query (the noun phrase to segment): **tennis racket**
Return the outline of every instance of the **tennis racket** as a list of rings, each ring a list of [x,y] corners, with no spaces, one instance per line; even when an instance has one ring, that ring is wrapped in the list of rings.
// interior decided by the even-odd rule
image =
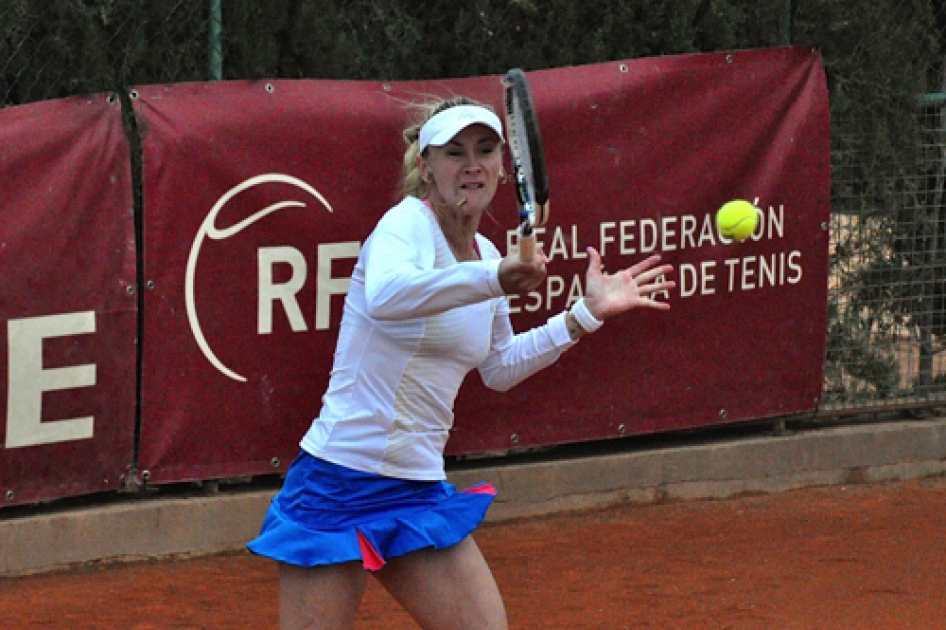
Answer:
[[[520,259],[527,262],[533,259],[535,247],[534,228],[545,224],[549,214],[549,198],[548,181],[541,138],[536,114],[525,73],[520,69],[512,69],[503,78],[506,127],[509,141],[512,172],[516,186],[518,206],[518,235]]]

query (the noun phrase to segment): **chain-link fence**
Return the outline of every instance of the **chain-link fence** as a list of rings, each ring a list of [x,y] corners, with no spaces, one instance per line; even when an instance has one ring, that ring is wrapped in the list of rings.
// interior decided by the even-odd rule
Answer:
[[[847,14],[828,16],[813,11],[804,26],[820,36],[828,72],[832,114],[832,210],[829,315],[823,412],[827,413],[931,408],[946,398],[946,367],[942,356],[946,303],[943,195],[946,140],[943,125],[943,37],[946,11],[940,2],[900,0],[853,6]]]
[[[946,99],[943,72],[946,9],[944,0],[875,0],[866,4],[840,0],[585,0],[579,4],[569,0],[473,0],[460,8],[443,0],[405,1],[243,0],[4,0],[0,7],[0,105],[7,106],[85,93],[125,90],[126,86],[216,79],[313,78],[402,80],[497,73],[515,65],[530,69],[654,55],[794,44],[818,46],[823,51],[831,99],[833,139],[833,191],[829,321],[822,416],[892,409],[927,409],[946,399],[946,261],[944,209],[946,186]]]

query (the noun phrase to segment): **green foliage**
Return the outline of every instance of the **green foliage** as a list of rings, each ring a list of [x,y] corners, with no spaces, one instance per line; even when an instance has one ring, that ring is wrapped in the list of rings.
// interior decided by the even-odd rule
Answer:
[[[919,376],[914,382],[916,394],[931,384],[934,340],[946,333],[944,314],[944,246],[942,124],[938,113],[918,107],[919,95],[942,90],[943,33],[936,19],[943,19],[941,4],[922,0],[880,0],[858,4],[855,11],[834,0],[808,0],[799,4],[795,35],[822,44],[831,97],[833,136],[833,212],[841,229],[835,230],[832,274],[837,286],[833,296],[828,347],[844,368],[843,389],[857,388],[857,382],[887,397],[892,384],[909,365],[900,365],[883,346],[909,339],[919,346]]]
[[[237,78],[260,78],[270,76],[389,80],[429,79],[501,73],[513,66],[533,69],[583,64],[610,60],[728,48],[781,44],[779,27],[784,0],[733,3],[696,0],[659,1],[565,0],[496,2],[476,0],[461,5],[441,0],[407,2],[403,0],[348,2],[285,0],[263,4],[244,0],[226,3],[228,73]]]
[[[834,0],[752,0],[473,0],[460,4],[438,0],[217,0],[222,5],[225,78],[254,79],[275,77],[392,80],[429,79],[499,73],[512,66],[534,69],[649,56],[780,45],[787,42],[785,16],[794,4],[796,41],[815,43],[823,48],[838,112],[845,116],[866,104],[886,103],[893,109],[931,87],[926,84],[941,49],[931,3],[923,0],[879,0],[865,4]],[[116,82],[131,84],[200,80],[206,77],[210,0],[5,0],[0,6],[0,58],[7,81],[6,101],[15,102],[113,87]]]
[[[175,0],[105,0],[98,2],[74,0],[4,0],[0,7],[0,71],[5,79],[6,93],[0,93],[1,104],[14,104],[71,95],[114,90],[124,85],[201,79],[206,73],[206,7],[200,2],[193,5]]]
[[[224,79],[303,78],[395,80],[427,79],[496,74],[515,66],[531,69],[566,66],[637,57],[785,44],[781,26],[786,0],[582,0],[474,0],[461,4],[439,0],[338,0],[217,0],[222,4]],[[20,103],[78,93],[112,90],[119,85],[205,80],[208,66],[210,0],[5,0],[0,6],[0,57],[8,88],[2,96],[5,103]]]
[[[876,334],[872,326],[870,312],[860,312],[853,308],[839,308],[837,301],[829,304],[829,321],[826,343],[825,374],[825,394],[833,402],[849,403],[873,399],[889,399],[897,393],[899,378],[899,363],[893,353],[874,342]]]

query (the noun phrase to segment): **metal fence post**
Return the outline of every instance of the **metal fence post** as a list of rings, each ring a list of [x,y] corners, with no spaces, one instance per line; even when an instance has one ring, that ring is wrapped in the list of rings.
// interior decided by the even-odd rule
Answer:
[[[792,45],[793,41],[793,28],[795,5],[795,0],[785,0],[783,12],[781,29],[782,33],[782,40],[785,45]]]
[[[222,80],[222,46],[221,42],[222,24],[222,0],[210,0],[209,38],[209,80]]]

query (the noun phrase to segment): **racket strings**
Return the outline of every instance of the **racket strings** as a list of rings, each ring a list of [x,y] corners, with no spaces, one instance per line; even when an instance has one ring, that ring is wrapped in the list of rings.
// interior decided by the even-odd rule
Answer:
[[[528,137],[525,127],[519,122],[525,119],[525,107],[520,96],[514,88],[507,101],[507,125],[509,132],[509,142],[512,169],[516,183],[519,210],[520,230],[524,236],[529,236],[536,221],[535,200],[533,192],[534,188],[534,182]]]
[[[535,110],[524,72],[520,69],[511,69],[504,78],[504,101],[512,170],[516,186],[519,224],[518,228],[520,248],[519,253],[522,260],[532,260],[535,246],[535,228],[544,224],[547,219],[548,184],[543,151]]]

